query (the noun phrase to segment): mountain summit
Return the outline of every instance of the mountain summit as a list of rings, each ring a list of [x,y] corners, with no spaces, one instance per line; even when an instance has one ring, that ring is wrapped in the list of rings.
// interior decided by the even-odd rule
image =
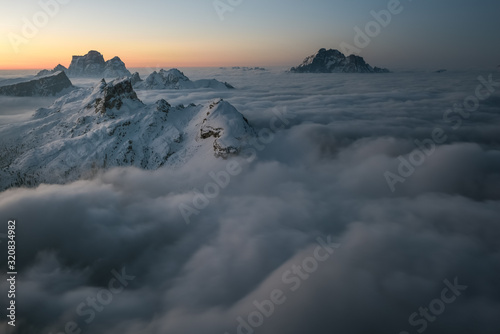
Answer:
[[[81,77],[100,78],[98,77],[113,78],[131,76],[131,73],[127,69],[124,62],[119,57],[115,57],[105,62],[103,55],[99,52],[91,49],[87,54],[82,56],[77,55],[73,55],[71,63],[68,69],[59,64],[52,70],[43,70],[38,73],[37,77],[55,73],[63,70],[69,77]]]
[[[72,61],[67,71],[68,76],[77,77],[115,77],[130,76],[131,74],[126,68],[124,64],[119,57],[115,57],[108,61],[104,61],[104,57],[99,51],[92,50],[83,56],[73,56]]]
[[[289,71],[296,73],[388,73],[389,70],[377,67],[373,67],[366,63],[362,57],[354,55],[345,56],[342,52],[332,49],[327,50],[322,47],[317,53],[306,58],[303,63],[296,67],[292,67]]]
[[[133,74],[132,79],[135,88],[148,90],[155,89],[195,89],[206,88],[220,90],[234,89],[234,87],[226,82],[221,82],[215,79],[203,79],[192,81],[182,72],[175,68],[168,70],[161,69],[159,72],[153,71],[144,81],[140,79],[139,75],[137,72]]]

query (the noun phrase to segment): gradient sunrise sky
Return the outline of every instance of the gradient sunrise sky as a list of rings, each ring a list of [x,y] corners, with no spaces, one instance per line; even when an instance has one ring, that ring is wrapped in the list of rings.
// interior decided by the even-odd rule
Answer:
[[[363,27],[373,19],[370,12],[386,9],[390,0],[244,0],[230,11],[225,12],[222,21],[215,8],[213,0],[144,0],[140,1],[74,0],[60,0],[59,10],[44,25],[42,3],[50,3],[58,0],[0,0],[0,69],[32,69],[51,68],[60,63],[68,67],[72,54],[84,54],[90,50],[99,50],[107,60],[118,54],[128,67],[250,66],[295,65],[322,47],[339,49],[342,42],[354,45],[355,26]],[[382,29],[360,53],[370,64],[392,68],[450,68],[495,67],[500,64],[500,48],[498,37],[500,29],[500,0],[401,0],[402,12],[392,17],[390,24]],[[39,31],[28,36],[22,31],[26,21],[33,23],[37,17],[41,21]],[[15,49],[12,44],[13,36],[25,38]],[[217,0],[224,3],[229,0]]]

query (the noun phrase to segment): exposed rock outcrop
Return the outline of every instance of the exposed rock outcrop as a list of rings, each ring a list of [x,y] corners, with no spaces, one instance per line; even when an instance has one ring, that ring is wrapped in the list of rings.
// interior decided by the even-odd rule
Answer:
[[[97,51],[92,50],[83,56],[73,56],[72,61],[67,71],[69,77],[107,77],[105,78],[130,76],[131,74],[126,68],[125,64],[119,57],[115,57],[105,62],[103,55]]]
[[[43,76],[37,78],[29,81],[21,82],[14,84],[0,87],[0,95],[29,97],[30,96],[53,96],[61,92],[66,89],[73,87],[73,85],[64,72],[56,72],[56,73]]]
[[[331,49],[327,50],[323,48],[318,51],[317,53],[306,58],[301,65],[290,69],[291,72],[300,73],[388,73],[389,70],[371,66],[365,62],[363,58],[359,56],[353,55],[346,56],[342,53],[340,51]]]
[[[103,78],[86,100],[90,100],[87,104],[87,108],[94,108],[95,112],[98,113],[104,114],[109,110],[115,109],[120,110],[126,101],[127,101],[138,106],[143,103],[138,98],[136,93],[133,89],[130,79],[124,78],[114,80],[108,83]]]

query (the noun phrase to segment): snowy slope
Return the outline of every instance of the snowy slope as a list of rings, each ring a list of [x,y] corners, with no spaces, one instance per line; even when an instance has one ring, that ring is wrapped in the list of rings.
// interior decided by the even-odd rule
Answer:
[[[156,169],[164,165],[180,166],[197,153],[204,154],[210,151],[213,158],[238,153],[245,144],[255,133],[244,117],[229,103],[220,99],[211,101],[206,105],[172,106],[166,101],[162,99],[151,105],[145,105],[138,99],[129,79],[118,79],[108,83],[103,80],[92,89],[77,89],[58,99],[48,108],[39,108],[29,121],[0,128],[0,135],[3,140],[0,149],[0,190],[15,186],[31,186],[43,183],[63,183],[92,175],[96,170],[116,166],[134,166],[146,169]]]

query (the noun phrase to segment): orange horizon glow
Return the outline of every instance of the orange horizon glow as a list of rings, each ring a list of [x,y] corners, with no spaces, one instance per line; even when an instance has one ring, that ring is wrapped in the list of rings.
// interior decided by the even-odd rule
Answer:
[[[316,45],[310,47],[310,51],[305,52],[297,47],[295,43],[277,43],[271,39],[254,38],[256,40],[239,38],[231,35],[216,41],[204,37],[194,30],[188,38],[176,35],[168,36],[145,35],[141,36],[125,35],[114,35],[97,39],[93,36],[78,32],[59,30],[55,32],[48,28],[35,37],[24,44],[18,45],[17,50],[7,38],[0,40],[0,70],[29,70],[52,69],[59,64],[69,68],[73,55],[85,55],[91,50],[95,50],[101,53],[106,61],[118,55],[128,68],[191,67],[252,66],[286,66],[300,63],[307,54],[316,51]]]
[[[208,68],[231,67],[237,66],[242,67],[262,67],[285,66],[294,66],[292,65],[284,65],[280,64],[276,65],[272,64],[271,65],[255,64],[257,65],[252,64],[242,63],[227,64],[203,65],[205,64],[196,65],[188,64],[190,65],[185,65],[181,63],[163,64],[147,66],[149,65],[131,66],[126,63],[127,69],[156,69],[187,68]],[[54,68],[57,64],[55,65],[50,65],[42,67],[0,67],[0,71],[31,71],[29,70],[38,71],[46,69],[50,70]],[[68,68],[68,66],[60,64]]]
[[[232,51],[211,49],[204,45],[194,47],[185,43],[177,43],[169,46],[143,45],[135,49],[126,46],[105,44],[88,47],[73,45],[77,43],[70,43],[64,47],[56,46],[26,45],[17,55],[8,44],[0,45],[0,70],[31,70],[52,69],[59,64],[69,68],[73,55],[84,55],[91,50],[99,51],[103,56],[105,61],[117,56],[124,62],[127,68],[163,68],[182,67],[186,68],[193,67],[250,66],[286,66],[291,65],[301,60],[301,56],[285,60],[280,58],[281,52],[255,54],[244,48]],[[93,43],[81,43],[91,45]]]
[[[171,59],[167,61],[153,60],[148,61],[116,55],[125,63],[127,68],[167,68],[180,67],[184,68],[207,67],[220,67],[243,66],[287,66],[290,64],[284,64],[280,62],[269,62],[263,63],[250,60],[231,60],[223,61],[219,59],[215,60],[207,60],[203,61],[189,60],[183,57],[178,59]],[[59,60],[48,60],[43,62],[39,61],[25,62],[15,62],[10,65],[1,65],[2,61],[0,58],[0,70],[33,70],[52,69],[59,64],[60,64],[68,68],[71,62],[72,56],[63,58],[70,59],[65,61]],[[106,61],[116,56],[114,55],[110,57],[104,57],[105,61]]]
[[[242,66],[287,66],[292,64],[284,64],[281,62],[272,61],[262,62],[256,62],[255,60],[247,59],[246,60],[240,59],[239,60],[231,59],[223,60],[219,59],[199,61],[189,59],[189,57],[170,58],[168,61],[156,60],[142,60],[130,57],[121,56],[118,54],[110,57],[104,56],[105,61],[117,56],[124,62],[127,68],[153,68],[166,67],[170,68],[175,67],[181,67],[185,68],[196,67],[219,67]],[[49,59],[43,62],[34,60],[32,61],[15,61],[8,65],[4,65],[2,60],[0,57],[0,70],[31,70],[52,69],[59,64],[60,64],[68,68],[71,62],[72,56],[53,59]]]

